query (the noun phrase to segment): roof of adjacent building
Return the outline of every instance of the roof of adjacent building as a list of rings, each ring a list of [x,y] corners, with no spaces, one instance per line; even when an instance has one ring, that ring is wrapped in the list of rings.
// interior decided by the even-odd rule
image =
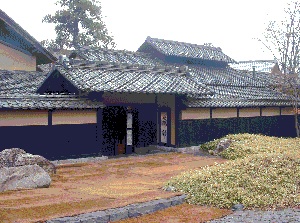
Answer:
[[[167,56],[187,57],[188,58],[207,60],[226,62],[227,63],[235,62],[233,59],[223,53],[221,48],[219,47],[215,47],[207,45],[200,45],[170,40],[166,40],[162,39],[152,38],[148,36],[146,40],[141,46],[138,50],[139,51],[143,51],[143,48],[150,46],[154,48],[161,53]]]
[[[96,108],[103,107],[103,103],[99,102],[93,102],[87,99],[83,98],[79,98],[74,95],[41,95],[36,93],[37,89],[46,78],[49,72],[23,71],[14,71],[0,70],[0,108],[27,109],[43,109],[66,108]]]
[[[198,84],[191,79],[187,77],[184,71],[162,67],[129,66],[110,64],[98,64],[96,63],[92,66],[72,65],[67,69],[63,67],[57,67],[58,72],[72,83],[78,90],[86,92],[120,92],[143,93],[158,93],[181,94],[188,94],[207,95],[213,93],[204,86],[203,84]]]
[[[0,8],[0,43],[1,43],[18,50],[31,55],[36,56],[37,64],[42,64],[54,62],[58,59],[54,56],[47,50],[33,37],[26,31],[20,26],[4,12]]]
[[[255,61],[249,60],[251,61],[239,61],[238,63],[234,63],[230,64],[231,67],[235,69],[248,71],[252,71],[254,66],[255,71],[258,72],[266,72],[270,73],[272,69],[276,63],[276,61],[274,60],[253,60]]]

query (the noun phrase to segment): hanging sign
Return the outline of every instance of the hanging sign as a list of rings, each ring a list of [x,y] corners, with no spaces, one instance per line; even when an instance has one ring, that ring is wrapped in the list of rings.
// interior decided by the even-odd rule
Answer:
[[[132,118],[132,113],[128,113],[127,116],[127,139],[126,141],[128,146],[132,146],[132,122],[133,116]]]
[[[132,128],[132,113],[128,113],[127,116],[127,128]]]
[[[167,143],[167,112],[161,112],[161,142],[163,143]]]
[[[131,146],[132,144],[132,130],[127,130],[127,145]]]

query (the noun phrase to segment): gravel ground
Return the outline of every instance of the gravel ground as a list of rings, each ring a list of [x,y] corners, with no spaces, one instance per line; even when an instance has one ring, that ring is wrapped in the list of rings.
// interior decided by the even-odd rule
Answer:
[[[296,208],[287,208],[287,209],[272,211],[252,211],[254,210],[235,211],[234,213],[222,218],[207,222],[208,223],[300,223],[300,209]],[[85,162],[91,162],[103,160],[106,160],[108,157],[101,156],[103,157],[94,157],[74,159],[52,161],[55,165],[62,164],[78,163]],[[198,151],[196,152],[192,152],[193,155],[200,156],[215,157],[208,154],[204,152]],[[169,153],[168,149],[160,147],[160,149],[164,149],[164,152],[158,150],[149,152],[153,154],[144,154],[147,155],[153,155],[156,153]],[[133,156],[140,156],[135,154],[130,155]],[[190,151],[187,153],[191,153]],[[109,157],[112,158],[114,157]]]
[[[294,208],[288,208],[286,209],[274,211],[253,211],[249,210],[241,211],[237,211],[232,214],[222,218],[211,221],[208,222],[211,223],[268,223],[299,223],[300,221],[300,209]]]

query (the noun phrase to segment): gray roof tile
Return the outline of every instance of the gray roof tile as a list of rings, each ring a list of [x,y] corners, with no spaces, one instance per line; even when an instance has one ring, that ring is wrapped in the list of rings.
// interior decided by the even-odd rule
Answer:
[[[104,61],[110,63],[130,64],[143,65],[155,66],[156,65],[163,64],[161,63],[163,62],[158,59],[152,58],[147,54],[146,53],[134,52],[123,50],[101,49],[102,48],[96,49],[85,49],[81,48],[73,52],[76,54],[82,59],[86,61],[93,61],[91,62],[100,61]]]
[[[95,91],[100,92],[104,91],[117,92],[155,93],[166,93],[185,94],[192,93],[190,94],[206,95],[212,93],[205,86],[196,83],[191,79],[182,75],[184,73],[179,73],[173,70],[168,72],[166,71],[162,72],[153,68],[149,68],[145,70],[137,68],[128,69],[125,67],[119,67],[114,70],[104,69],[100,67],[82,68],[79,66],[69,68],[68,70],[62,67],[58,67],[59,72],[74,84],[80,90],[88,92]]]
[[[221,49],[222,48],[217,47],[207,46],[181,42],[169,40],[159,39],[155,38],[147,37],[146,42],[152,46],[157,50],[163,54],[169,56],[187,57],[192,58],[208,60],[221,61],[229,63],[236,62],[228,56],[223,53]]]
[[[24,109],[82,109],[84,108],[93,109],[105,107],[102,102],[96,102],[83,98],[79,98],[75,96],[65,95],[40,95],[36,94],[26,95],[20,95],[14,94],[16,95],[0,95],[0,108]]]

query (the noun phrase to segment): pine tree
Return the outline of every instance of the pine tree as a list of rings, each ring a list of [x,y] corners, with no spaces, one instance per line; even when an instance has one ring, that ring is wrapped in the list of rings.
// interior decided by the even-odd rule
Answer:
[[[101,6],[99,0],[58,0],[55,4],[60,5],[61,9],[55,12],[55,15],[48,14],[43,18],[43,22],[56,24],[55,29],[57,36],[55,40],[45,40],[41,43],[46,47],[55,48],[59,50],[73,47],[76,48],[80,46],[101,47],[109,48],[110,47],[114,48],[115,44],[112,37],[108,34],[106,26],[103,21],[101,13]]]

